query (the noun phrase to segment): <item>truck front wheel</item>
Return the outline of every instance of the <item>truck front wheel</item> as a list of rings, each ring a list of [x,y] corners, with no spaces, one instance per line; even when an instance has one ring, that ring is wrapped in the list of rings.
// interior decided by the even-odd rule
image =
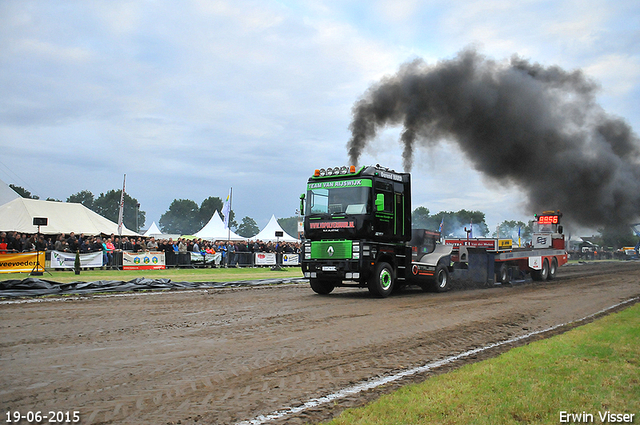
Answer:
[[[433,287],[436,292],[445,292],[450,290],[451,288],[448,270],[445,265],[439,264],[436,269],[434,277]]]
[[[312,290],[318,294],[322,295],[326,295],[332,292],[335,286],[331,281],[318,279],[316,278],[311,278],[310,283]]]
[[[386,297],[390,295],[393,289],[393,285],[395,278],[393,268],[387,262],[380,262],[376,267],[374,273],[368,281],[368,289],[373,296],[380,297]]]

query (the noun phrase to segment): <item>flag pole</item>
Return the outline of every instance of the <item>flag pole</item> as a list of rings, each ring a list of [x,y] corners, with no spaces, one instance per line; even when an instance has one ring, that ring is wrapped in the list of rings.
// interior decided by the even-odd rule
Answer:
[[[230,240],[230,217],[232,205],[232,187],[230,188],[229,197],[229,210],[228,214],[229,216],[226,221],[227,221],[228,235],[228,242],[227,247],[228,247]]]
[[[123,224],[124,194],[125,192],[126,174],[124,174],[123,183],[119,208],[118,227],[118,234],[120,238],[121,242]]]

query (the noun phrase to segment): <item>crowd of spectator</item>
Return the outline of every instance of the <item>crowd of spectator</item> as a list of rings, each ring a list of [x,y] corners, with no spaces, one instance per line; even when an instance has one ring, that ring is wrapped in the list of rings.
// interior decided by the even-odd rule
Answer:
[[[113,234],[109,236],[87,236],[83,234],[77,235],[72,231],[69,235],[61,234],[56,236],[34,235],[28,235],[15,232],[0,232],[0,253],[15,252],[46,251],[76,252],[85,253],[102,252],[104,257],[104,264],[111,266],[114,262],[114,253],[121,251],[126,251],[135,253],[148,251],[163,252],[169,255],[177,254],[198,253],[203,255],[221,253],[222,257],[228,260],[232,260],[239,257],[243,253],[263,252],[268,253],[300,253],[300,243],[262,241],[258,240],[238,241],[211,241],[197,238],[195,239],[179,238],[175,240],[171,238],[157,240],[153,237],[119,237]]]

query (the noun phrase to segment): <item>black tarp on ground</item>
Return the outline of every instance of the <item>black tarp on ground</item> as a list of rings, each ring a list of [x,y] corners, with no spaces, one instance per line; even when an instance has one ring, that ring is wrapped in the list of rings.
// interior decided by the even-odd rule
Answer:
[[[14,280],[0,281],[0,298],[8,298],[51,295],[84,294],[107,292],[117,292],[151,290],[190,289],[199,289],[233,287],[307,282],[305,278],[281,278],[224,282],[173,282],[169,279],[157,279],[137,278],[126,282],[122,281],[107,280],[90,282],[83,282],[61,283],[43,279],[29,278],[21,280]]]

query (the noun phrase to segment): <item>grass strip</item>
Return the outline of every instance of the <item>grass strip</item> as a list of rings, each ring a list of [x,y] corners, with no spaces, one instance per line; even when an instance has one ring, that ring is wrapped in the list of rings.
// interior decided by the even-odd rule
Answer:
[[[68,283],[80,281],[87,282],[103,280],[128,281],[137,278],[162,279],[170,279],[175,282],[225,282],[241,280],[271,279],[278,278],[299,278],[303,277],[300,267],[292,267],[277,271],[273,271],[269,268],[234,268],[178,269],[152,270],[83,270],[79,275],[75,275],[73,271],[51,271],[51,274],[45,273],[39,278],[60,283]],[[29,273],[0,273],[0,280],[14,279],[19,280],[31,277]]]
[[[412,424],[519,424],[610,423],[600,417],[608,412],[616,414],[627,414],[632,423],[640,423],[640,303],[629,308],[557,336],[513,349],[493,359],[465,366],[453,372],[429,378],[425,382],[407,386],[364,407],[347,410],[327,425],[375,424]],[[593,416],[584,416],[581,421],[566,414],[586,414]],[[617,424],[623,422],[624,417],[618,416]],[[563,418],[560,412],[567,412]]]

